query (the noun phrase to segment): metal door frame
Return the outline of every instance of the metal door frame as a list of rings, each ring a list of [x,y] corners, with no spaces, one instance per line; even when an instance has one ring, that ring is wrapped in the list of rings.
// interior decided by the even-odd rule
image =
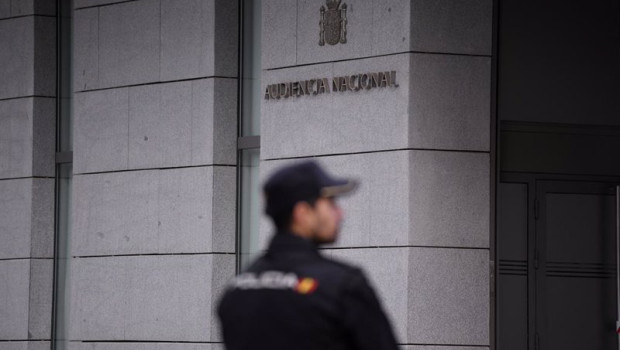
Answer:
[[[544,195],[548,193],[565,194],[604,194],[615,195],[615,189],[620,182],[614,181],[591,181],[580,179],[579,181],[562,179],[558,180],[539,179],[535,181],[535,220],[534,265],[539,265],[534,270],[535,308],[533,316],[535,320],[535,349],[549,349],[548,338],[540,335],[546,334],[545,325],[545,320],[548,315],[546,304],[542,302],[546,294],[546,281],[547,241],[546,236],[547,220],[545,200]],[[616,256],[618,255],[617,242],[616,243]]]
[[[500,172],[497,184],[497,189],[498,202],[501,195],[499,184],[504,183],[514,183],[527,185],[527,246],[528,250],[527,259],[527,287],[528,293],[527,297],[528,309],[527,314],[528,350],[537,350],[541,348],[537,332],[539,320],[537,314],[536,302],[540,299],[537,294],[539,289],[536,282],[537,274],[535,265],[536,257],[536,249],[541,248],[539,241],[544,236],[538,227],[544,216],[543,209],[538,197],[540,187],[546,182],[560,183],[564,182],[572,184],[579,183],[587,184],[598,183],[608,183],[611,189],[620,183],[620,177],[614,176],[575,175],[565,174],[524,173],[518,172]],[[497,236],[495,240],[496,262],[500,259],[498,247],[499,240]],[[501,219],[497,216],[495,224],[495,234],[500,235],[499,223]],[[496,284],[499,280],[499,269],[494,269],[494,280]],[[494,317],[494,329],[498,330],[499,317]],[[498,312],[498,297],[494,301],[494,309]],[[500,350],[497,341],[497,337],[494,337],[496,349]]]

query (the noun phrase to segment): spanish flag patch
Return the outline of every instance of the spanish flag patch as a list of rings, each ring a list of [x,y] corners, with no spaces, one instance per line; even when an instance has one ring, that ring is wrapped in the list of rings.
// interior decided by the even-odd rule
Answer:
[[[302,294],[309,294],[313,292],[317,289],[318,285],[318,281],[316,279],[308,277],[303,277],[305,278],[300,278],[297,284],[294,289],[297,293]]]

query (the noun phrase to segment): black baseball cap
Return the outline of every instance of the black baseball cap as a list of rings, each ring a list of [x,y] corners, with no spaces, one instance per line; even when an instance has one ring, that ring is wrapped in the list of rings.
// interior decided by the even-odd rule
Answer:
[[[328,174],[314,161],[306,161],[287,166],[281,168],[271,175],[265,183],[263,188],[266,199],[265,213],[273,218],[281,217],[284,215],[289,215],[296,203],[302,201],[312,201],[322,197],[335,197],[350,193],[357,188],[358,182],[351,179],[333,177]]]

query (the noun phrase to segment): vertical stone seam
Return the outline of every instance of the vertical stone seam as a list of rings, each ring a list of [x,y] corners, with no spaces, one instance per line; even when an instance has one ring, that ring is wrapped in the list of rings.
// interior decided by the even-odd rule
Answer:
[[[158,70],[158,79],[161,83],[162,77],[162,68],[161,64],[162,60],[162,50],[163,52],[162,39],[162,0],[159,0],[159,23],[158,27],[159,31],[159,46],[158,65],[159,69]]]
[[[32,338],[31,333],[30,322],[31,324],[31,315],[32,293],[32,287],[33,265],[33,260],[31,257],[28,259],[29,265],[28,287],[28,304],[27,311],[28,315],[27,330],[27,337],[25,337],[29,340]],[[31,242],[31,246],[32,248],[32,244]]]
[[[407,45],[407,50],[409,51],[413,50],[413,42],[415,41],[413,35],[414,26],[413,19],[413,14],[415,5],[414,5],[412,0],[409,4],[409,45]]]
[[[35,213],[34,207],[34,203],[36,203],[34,184],[34,178],[26,178],[30,183],[29,188],[30,192],[28,196],[28,205],[30,213],[28,233],[29,239],[29,258],[32,258],[34,254],[33,245],[33,229],[35,225],[33,225],[36,219],[35,217],[37,213]]]
[[[207,258],[211,260],[210,277],[210,284],[209,288],[210,294],[209,298],[210,302],[209,308],[210,316],[210,322],[208,330],[209,335],[208,340],[212,342],[218,338],[218,335],[216,331],[217,315],[217,291],[216,289],[218,286],[216,282],[216,275],[215,271],[218,267],[215,265],[217,264],[216,260],[220,260],[214,255],[212,254]]]
[[[170,116],[164,115],[162,108],[162,101],[163,89],[162,84],[158,84],[153,86],[157,95],[157,105],[158,103],[156,115],[157,119],[156,120],[159,124],[163,119],[167,119],[169,118],[174,119],[175,116]],[[159,155],[158,160],[162,164],[167,164],[165,156],[163,150],[156,153],[160,154]],[[154,166],[150,166],[150,168],[154,168]],[[174,165],[171,166],[175,167]],[[176,85],[178,84],[173,84]],[[129,138],[129,133],[128,136]],[[158,178],[159,180],[159,175]]]
[[[161,251],[160,245],[161,239],[160,240],[161,234],[161,222],[162,218],[161,207],[160,202],[161,204],[161,172],[166,170],[159,170],[157,176],[157,197],[156,202],[157,210],[156,208],[157,216],[157,252],[160,253]]]
[[[413,76],[414,74],[414,55],[409,53],[408,64],[408,81],[407,108],[407,147],[411,149],[414,144],[412,137],[412,129],[414,126],[412,122],[413,117],[414,113],[412,106],[412,97],[414,89],[414,82],[415,80]],[[410,158],[410,164],[413,164],[412,160]]]
[[[193,142],[194,130],[193,125],[194,127],[195,107],[194,97],[195,93],[195,86],[196,84],[192,81],[190,84],[191,91],[190,102],[190,137],[189,143],[190,143],[189,151],[190,153],[190,159],[189,161],[190,165],[195,165],[193,153]]]
[[[131,114],[130,91],[131,87],[126,87],[127,93],[127,128],[126,149],[127,147],[126,163],[125,170],[129,169],[130,147],[130,136],[129,138],[130,132],[130,126]]]
[[[96,88],[100,88],[100,68],[101,56],[100,43],[101,39],[100,36],[101,28],[100,7],[96,8],[97,14],[97,34],[96,32],[97,38],[97,62],[96,66],[97,76],[95,87]]]
[[[200,45],[203,46],[204,44],[203,50],[200,51],[199,63],[198,68],[198,72],[200,76],[208,76],[207,68],[208,64],[206,63],[207,57],[204,51],[207,47],[206,48],[208,42],[204,34],[207,30],[207,26],[208,24],[205,15],[205,6],[206,6],[203,0],[200,5],[200,28],[201,38]],[[213,73],[215,76],[215,69]]]
[[[212,89],[211,93],[209,97],[212,101],[212,110],[210,111],[212,114],[211,122],[212,126],[211,141],[211,164],[214,165],[216,164],[216,158],[218,153],[216,149],[216,136],[218,129],[219,125],[218,120],[220,100],[217,95],[218,91],[217,84],[218,86],[218,79],[214,77],[212,80]]]
[[[37,47],[37,43],[39,35],[37,35],[37,26],[38,22],[36,16],[32,16],[32,27],[30,28],[32,32],[32,40],[31,44],[32,56],[32,67],[28,67],[32,69],[32,79],[31,84],[32,90],[32,94],[35,95],[37,94],[37,83],[36,85],[37,77],[37,72],[36,68],[38,63],[37,60],[37,53],[36,49]],[[32,114],[34,114],[34,99],[32,105]],[[31,127],[31,132],[35,133],[34,132]],[[32,167],[31,172],[32,174]],[[33,142],[34,145],[34,139]]]
[[[372,33],[371,31],[370,47],[370,51],[369,51],[371,55],[374,55],[374,50],[373,45],[375,38],[376,33],[377,35],[375,28],[376,28],[375,23],[375,15],[374,17],[375,12],[375,8],[377,4],[377,0],[373,0],[373,2],[371,6],[371,28],[373,28]]]
[[[216,203],[215,199],[217,187],[216,182],[216,169],[215,165],[211,166],[212,172],[211,176],[213,177],[211,181],[212,185],[211,198],[211,209],[210,207],[211,215],[211,236],[210,249],[212,253],[214,250],[214,244],[215,238],[217,233],[215,232],[216,224],[215,226],[216,215],[214,215],[215,210],[214,209]]]
[[[412,219],[413,215],[411,213],[413,206],[413,187],[414,185],[412,180],[413,172],[411,168],[413,163],[413,157],[414,151],[407,151],[407,156],[406,158],[408,163],[407,168],[407,203],[408,206],[407,211],[408,218],[407,219],[407,233],[406,242],[407,246],[410,246],[412,241],[411,237],[412,233]]]
[[[295,43],[295,65],[297,65],[298,61],[299,52],[298,51],[298,47],[299,27],[299,0],[296,0],[295,4],[296,8],[296,22]],[[262,20],[262,7],[261,9],[261,22]],[[261,36],[262,38],[262,34],[261,32]],[[262,28],[262,23],[261,26]]]
[[[216,42],[218,41],[219,37],[218,24],[217,26],[218,20],[218,9],[221,7],[218,7],[219,1],[215,0],[213,3],[212,11],[213,13],[213,32],[212,30],[213,35],[213,39],[211,45],[211,52],[213,52],[212,73],[215,76],[218,71],[218,62],[219,64],[218,55],[219,51],[215,48],[217,48]]]
[[[34,170],[37,170],[37,174],[39,169],[36,169],[36,161],[38,154],[37,155],[36,139],[38,123],[40,121],[34,120],[38,113],[37,114],[36,102],[35,98],[32,98],[31,103],[31,114],[29,117],[30,123],[29,127],[30,131],[31,143],[31,158],[29,166],[30,166],[30,175],[34,177],[36,175]],[[33,94],[37,91],[33,81]],[[31,197],[34,204],[34,190]],[[36,78],[33,73],[33,80],[36,81]],[[35,67],[37,66],[37,62],[35,57]],[[37,46],[35,42],[34,47],[35,51]],[[32,243],[31,245],[31,255],[32,253]],[[31,216],[35,216],[31,212]],[[33,188],[34,186],[34,179],[33,181]],[[33,41],[36,42],[36,39]],[[36,34],[36,28],[35,31]]]

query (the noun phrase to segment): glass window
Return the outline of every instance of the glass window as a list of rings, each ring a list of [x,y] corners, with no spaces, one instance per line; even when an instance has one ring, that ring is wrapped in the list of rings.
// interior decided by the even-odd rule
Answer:
[[[69,323],[69,283],[71,255],[69,249],[71,227],[70,210],[71,206],[72,166],[72,89],[71,84],[72,28],[73,0],[57,0],[57,58],[56,135],[56,192],[55,217],[54,284],[53,316],[52,327],[52,349],[69,349],[68,329]]]
[[[261,79],[260,41],[261,35],[261,0],[241,0],[241,7],[240,64],[239,111],[238,174],[238,191],[239,195],[237,235],[238,239],[238,270],[243,269],[255,256],[258,251],[258,237],[260,224],[261,206],[261,198],[259,174],[260,156],[260,135]]]

